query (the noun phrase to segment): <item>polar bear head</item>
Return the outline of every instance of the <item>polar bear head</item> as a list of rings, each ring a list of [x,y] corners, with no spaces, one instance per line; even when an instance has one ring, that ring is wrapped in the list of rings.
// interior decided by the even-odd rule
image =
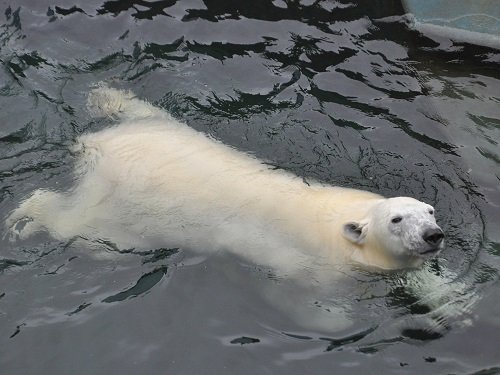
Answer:
[[[412,267],[421,265],[427,259],[434,256],[444,248],[444,233],[436,223],[433,207],[416,199],[405,197],[397,197],[380,200],[368,210],[367,214],[360,222],[349,222],[343,225],[343,234],[346,239],[355,244],[364,252],[368,251],[373,252],[368,258],[379,257],[392,260],[397,267]]]

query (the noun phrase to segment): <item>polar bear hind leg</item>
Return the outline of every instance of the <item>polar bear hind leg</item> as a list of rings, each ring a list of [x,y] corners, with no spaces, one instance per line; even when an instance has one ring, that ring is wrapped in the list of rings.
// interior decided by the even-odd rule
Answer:
[[[154,117],[160,117],[170,119],[170,115],[167,113],[145,101],[139,99],[130,91],[111,88],[104,84],[100,84],[97,88],[93,89],[88,96],[87,105],[89,112],[96,117],[109,117],[122,120],[130,120]]]

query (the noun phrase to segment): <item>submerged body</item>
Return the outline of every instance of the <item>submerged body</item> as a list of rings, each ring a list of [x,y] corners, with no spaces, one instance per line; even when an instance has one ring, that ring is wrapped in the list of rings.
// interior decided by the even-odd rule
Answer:
[[[122,122],[115,127],[80,137],[76,148],[82,153],[77,171],[79,176],[75,187],[69,194],[38,190],[20,206],[7,221],[7,225],[22,238],[40,230],[47,230],[56,238],[67,239],[75,236],[110,241],[122,248],[145,246],[185,247],[197,251],[230,251],[259,264],[290,272],[302,263],[320,258],[329,264],[353,260],[365,264],[388,269],[418,266],[427,258],[441,250],[443,234],[435,222],[432,207],[415,199],[402,197],[389,199],[364,191],[314,184],[308,185],[300,178],[279,170],[274,170],[257,159],[229,147],[177,121],[164,112],[121,91],[100,87],[89,97],[89,106],[96,114],[118,116]],[[17,230],[16,222],[29,218],[22,230]]]

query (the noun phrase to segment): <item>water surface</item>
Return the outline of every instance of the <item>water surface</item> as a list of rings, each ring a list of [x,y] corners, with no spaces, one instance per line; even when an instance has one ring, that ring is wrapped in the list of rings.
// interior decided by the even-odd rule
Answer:
[[[422,270],[384,274],[358,269],[350,270],[338,285],[323,286],[313,280],[307,287],[278,277],[270,271],[225,255],[205,259],[191,254],[188,249],[115,249],[112,244],[75,241],[60,243],[43,234],[21,243],[2,239],[0,259],[0,366],[6,374],[126,373],[297,373],[455,373],[499,373],[500,361],[498,354],[500,242],[498,212],[500,205],[500,55],[498,50],[474,46],[412,31],[399,1],[139,1],[14,1],[2,4],[3,18],[0,24],[0,213],[2,220],[31,192],[40,187],[64,191],[72,186],[74,158],[69,149],[77,135],[111,126],[112,120],[92,119],[85,107],[87,92],[100,81],[130,90],[201,131],[297,175],[337,185],[364,189],[389,196],[410,195],[434,205],[447,238],[447,249]]]

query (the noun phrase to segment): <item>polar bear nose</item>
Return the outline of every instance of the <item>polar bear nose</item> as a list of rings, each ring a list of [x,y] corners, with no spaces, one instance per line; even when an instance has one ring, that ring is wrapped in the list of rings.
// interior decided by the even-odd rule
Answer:
[[[423,237],[424,241],[431,245],[437,246],[441,243],[444,237],[444,234],[441,229],[437,228],[432,228],[434,229],[430,229],[426,230],[422,237]]]

